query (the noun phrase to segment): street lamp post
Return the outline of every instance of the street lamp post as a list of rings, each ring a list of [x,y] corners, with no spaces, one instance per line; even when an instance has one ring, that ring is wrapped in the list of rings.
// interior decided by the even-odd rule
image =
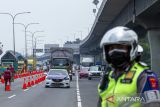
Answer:
[[[82,31],[77,31],[80,32],[81,39],[82,41]]]
[[[15,54],[15,32],[14,28],[15,30],[14,26],[14,22],[17,15],[28,13],[32,13],[30,12],[20,12],[22,13],[18,13],[14,15],[13,15],[9,13],[0,13],[1,14],[5,14],[10,15],[12,19],[13,31],[13,46],[14,56]]]
[[[25,56],[27,59],[28,54],[27,56],[27,35],[26,34],[28,26],[35,24],[40,24],[38,23],[30,23],[26,25],[22,23],[16,23],[14,24],[19,24],[23,26],[24,26],[25,30]]]
[[[25,31],[31,33],[32,35],[32,56],[34,60],[34,44],[33,41],[34,43],[33,39],[36,33],[45,32],[43,31],[34,31],[36,32]],[[34,62],[33,63],[34,65]]]
[[[32,35],[32,54],[33,60],[34,58],[34,48],[33,39],[35,34],[41,32],[45,32],[43,31],[34,31],[36,32],[25,31],[31,33]],[[33,69],[35,67],[34,62],[34,59],[33,61]]]
[[[44,36],[36,36],[35,38],[34,36],[35,42],[34,51],[35,49],[34,53],[36,59],[36,55],[37,43],[37,39],[42,37],[46,37]]]

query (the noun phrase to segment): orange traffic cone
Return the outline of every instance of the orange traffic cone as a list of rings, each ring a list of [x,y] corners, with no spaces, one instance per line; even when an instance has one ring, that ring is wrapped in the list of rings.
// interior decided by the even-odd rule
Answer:
[[[38,78],[36,74],[36,77],[35,84],[38,84]]]
[[[38,83],[40,83],[40,75],[38,75]]]
[[[5,88],[5,91],[11,91],[10,83],[9,86],[7,81],[7,84]]]
[[[35,83],[34,84],[34,79],[32,75],[32,79],[31,83],[32,87]]]
[[[29,76],[28,81],[27,87],[31,87],[30,77]]]
[[[1,79],[1,83],[4,84],[5,80],[4,82],[4,77],[2,75]]]
[[[24,78],[24,81],[22,89],[27,89],[26,78]]]

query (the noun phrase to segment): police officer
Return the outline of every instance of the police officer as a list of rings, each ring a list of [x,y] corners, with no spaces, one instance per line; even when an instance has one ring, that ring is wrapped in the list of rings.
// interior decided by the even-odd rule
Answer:
[[[4,75],[5,85],[5,91],[6,89],[6,88],[8,81],[10,86],[11,84],[11,72],[9,68],[8,68],[4,71]]]
[[[99,96],[98,107],[134,107],[149,106],[160,107],[159,102],[160,101],[158,87],[158,81],[157,76],[153,71],[149,70],[148,66],[142,64],[135,60],[137,56],[138,42],[138,38],[136,33],[132,30],[126,27],[120,26],[118,26],[108,31],[101,40],[100,47],[103,48],[103,53],[105,61],[109,63],[111,67],[111,69],[105,76],[104,75],[102,80],[106,80],[105,81],[101,81],[98,87]],[[106,78],[108,79],[103,79]]]

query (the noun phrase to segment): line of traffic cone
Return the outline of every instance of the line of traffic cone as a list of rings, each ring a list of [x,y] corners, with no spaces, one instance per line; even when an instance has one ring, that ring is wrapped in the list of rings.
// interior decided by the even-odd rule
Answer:
[[[33,74],[32,77],[28,77],[28,80],[26,84],[26,78],[24,78],[24,82],[22,88],[23,89],[28,89],[26,88],[36,85],[34,84],[39,84],[41,82],[45,80],[45,75],[41,74],[37,74],[39,75],[35,75],[35,80]]]

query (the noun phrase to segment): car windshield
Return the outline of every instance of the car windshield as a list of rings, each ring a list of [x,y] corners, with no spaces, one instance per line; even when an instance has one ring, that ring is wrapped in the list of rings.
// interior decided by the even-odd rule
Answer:
[[[68,59],[54,59],[52,63],[53,63],[54,66],[67,66],[68,62],[69,64]]]
[[[88,71],[89,68],[82,68],[81,71]]]
[[[100,69],[96,66],[92,66],[91,68],[90,66],[90,71],[98,71]]]
[[[67,71],[63,70],[50,70],[48,74],[49,75],[67,75]]]

